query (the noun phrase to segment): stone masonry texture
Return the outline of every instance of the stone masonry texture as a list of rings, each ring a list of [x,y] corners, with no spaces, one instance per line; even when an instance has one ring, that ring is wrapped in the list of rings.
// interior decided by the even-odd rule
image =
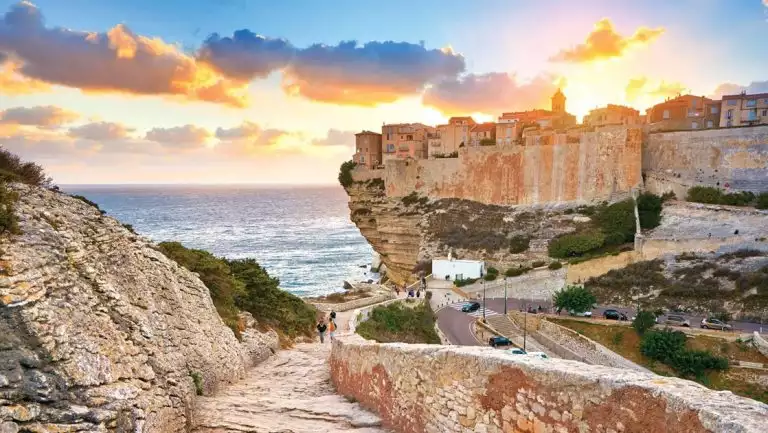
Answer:
[[[0,432],[180,432],[189,430],[196,400],[195,376],[204,395],[212,393],[224,384],[240,378],[248,367],[270,356],[278,345],[276,333],[258,333],[254,319],[245,314],[242,343],[237,340],[233,332],[222,323],[205,285],[193,274],[158,252],[152,244],[86,203],[60,193],[15,184],[20,200],[16,207],[22,234],[0,238],[0,428]]]
[[[355,335],[334,341],[330,360],[332,381],[340,393],[377,412],[386,426],[400,433],[487,432],[578,433],[697,433],[701,432],[764,433],[768,416],[768,405],[736,396],[729,392],[716,392],[689,381],[632,371],[557,359],[543,360],[513,355],[492,348],[372,343]]]

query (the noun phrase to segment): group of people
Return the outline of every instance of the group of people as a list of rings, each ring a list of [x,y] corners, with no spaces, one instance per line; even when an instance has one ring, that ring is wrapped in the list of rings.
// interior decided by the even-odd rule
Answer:
[[[421,279],[419,288],[415,292],[413,288],[407,291],[407,297],[411,298],[415,297],[420,299],[421,292],[426,290],[426,278],[422,276]],[[401,288],[397,285],[395,285],[395,289],[396,295],[400,296],[399,295]],[[403,285],[402,290],[404,292],[406,292],[407,286]]]
[[[324,318],[321,318],[318,323],[316,329],[317,329],[319,338],[321,343],[324,343],[325,337],[326,332],[329,332],[330,340],[333,341],[335,337],[335,333],[337,329],[337,326],[335,321],[336,317],[336,311],[331,311],[329,315],[328,323],[326,324]]]

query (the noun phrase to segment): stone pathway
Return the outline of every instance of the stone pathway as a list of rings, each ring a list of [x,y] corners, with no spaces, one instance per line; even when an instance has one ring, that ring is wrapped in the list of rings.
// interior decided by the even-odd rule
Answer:
[[[284,350],[254,368],[246,379],[211,397],[199,397],[198,402],[195,433],[228,433],[232,432],[267,433],[328,433],[343,432],[366,433],[385,433],[378,416],[363,409],[359,404],[347,401],[344,397],[337,395],[330,381],[328,361],[330,346],[327,335],[325,344],[313,343],[299,344],[291,350]],[[337,314],[337,322],[340,328],[339,334],[346,333],[351,312]]]

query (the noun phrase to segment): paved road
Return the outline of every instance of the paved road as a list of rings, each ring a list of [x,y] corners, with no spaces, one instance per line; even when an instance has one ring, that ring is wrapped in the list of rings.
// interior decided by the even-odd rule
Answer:
[[[460,311],[460,309],[454,308],[452,304],[437,311],[437,320],[439,328],[452,344],[459,345],[476,346],[481,345],[475,338],[470,326],[477,320],[477,317]]]

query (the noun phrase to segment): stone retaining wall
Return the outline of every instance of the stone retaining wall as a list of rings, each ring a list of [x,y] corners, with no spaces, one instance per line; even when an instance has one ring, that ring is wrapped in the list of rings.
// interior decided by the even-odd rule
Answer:
[[[332,382],[340,394],[355,399],[363,406],[378,413],[387,427],[398,433],[488,432],[552,432],[697,433],[702,432],[765,433],[768,405],[734,395],[729,392],[715,392],[693,382],[645,373],[556,359],[544,360],[507,354],[493,348],[372,343],[355,335],[334,340],[330,360]]]
[[[765,356],[768,356],[768,342],[755,330],[753,337],[753,341],[758,351]]]
[[[343,303],[328,303],[314,302],[310,304],[314,306],[320,311],[327,312],[333,311],[340,312],[347,311],[386,301],[391,299],[395,296],[392,292],[387,294],[363,298],[350,301]]]

